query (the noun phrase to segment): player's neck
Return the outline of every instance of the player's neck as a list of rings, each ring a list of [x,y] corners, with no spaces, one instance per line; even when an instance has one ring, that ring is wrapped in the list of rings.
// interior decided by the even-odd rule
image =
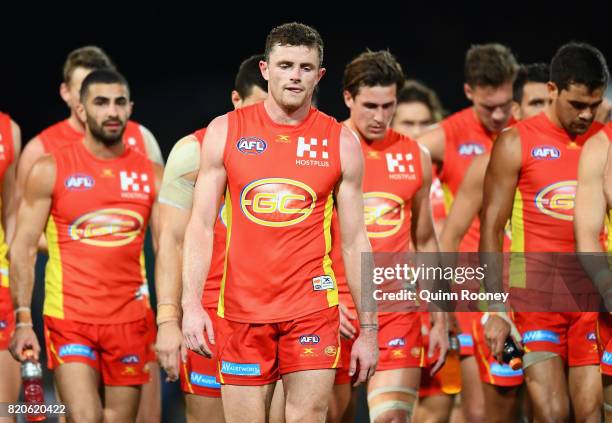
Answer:
[[[372,140],[368,140],[363,136],[354,123],[349,117],[348,119],[343,122],[342,123],[348,128],[357,136],[360,141],[362,140],[369,144],[373,142]]]
[[[285,125],[298,125],[306,119],[310,111],[311,105],[310,101],[306,102],[305,104],[294,110],[287,110],[284,108],[273,99],[272,95],[269,95],[263,103],[265,110],[272,121],[278,124]]]
[[[76,131],[83,134],[85,133],[85,128],[84,124],[80,121],[76,114],[76,113],[71,111],[71,113],[67,120],[68,120],[69,125]]]
[[[109,146],[98,140],[90,133],[86,132],[83,144],[89,153],[95,157],[99,159],[107,160],[116,158],[120,156],[124,153],[125,149],[124,143],[120,141],[114,144]]]
[[[573,139],[578,135],[569,133],[563,126],[561,122],[554,111],[552,107],[547,107],[544,112],[546,116],[552,124],[560,130],[564,131],[570,139]]]

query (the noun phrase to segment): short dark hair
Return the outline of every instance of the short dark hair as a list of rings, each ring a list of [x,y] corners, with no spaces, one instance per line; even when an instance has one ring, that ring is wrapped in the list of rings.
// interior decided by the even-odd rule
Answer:
[[[250,57],[243,61],[240,66],[235,79],[234,87],[241,99],[244,99],[251,95],[254,87],[256,86],[267,92],[268,86],[267,82],[263,77],[259,65],[260,61],[264,60],[264,54],[258,54]]]
[[[516,76],[518,69],[517,61],[509,48],[496,42],[482,45],[472,45],[466,54],[464,71],[466,83],[471,87],[484,86],[498,87],[508,82],[513,82]]]
[[[416,80],[406,80],[402,88],[397,95],[397,104],[410,103],[422,103],[429,109],[434,122],[438,122],[442,120],[446,113],[442,107],[437,95],[433,90],[424,84]]]
[[[63,70],[63,80],[65,83],[69,83],[73,73],[76,68],[81,67],[92,70],[107,68],[116,68],[109,57],[100,47],[90,45],[75,49],[69,53],[64,63]]]
[[[309,26],[295,22],[281,25],[273,28],[267,36],[264,55],[266,61],[269,61],[270,53],[272,49],[275,45],[286,46],[305,46],[309,48],[316,48],[319,56],[319,67],[323,62],[324,45],[321,37],[317,30]]]
[[[368,51],[362,53],[351,61],[345,68],[343,82],[343,90],[348,91],[354,98],[358,93],[360,87],[365,86],[369,87],[378,86],[385,86],[396,85],[398,92],[402,88],[405,78],[402,68],[393,55],[388,50],[372,51]]]
[[[123,85],[127,88],[129,94],[129,86],[127,81],[124,76],[117,71],[113,69],[108,68],[106,69],[100,69],[92,71],[83,81],[80,91],[80,99],[83,104],[86,98],[90,86],[94,84],[115,84],[115,83]]]
[[[532,63],[534,64],[522,65],[520,67],[513,85],[513,100],[518,103],[521,103],[524,93],[524,86],[529,83],[546,83],[549,81],[550,71],[550,66],[545,63]]]
[[[584,43],[571,42],[560,47],[551,61],[550,70],[550,79],[557,87],[559,91],[568,89],[569,85],[574,84],[583,84],[591,91],[598,88],[606,86],[609,79],[609,73],[605,58],[599,50],[591,45]]]

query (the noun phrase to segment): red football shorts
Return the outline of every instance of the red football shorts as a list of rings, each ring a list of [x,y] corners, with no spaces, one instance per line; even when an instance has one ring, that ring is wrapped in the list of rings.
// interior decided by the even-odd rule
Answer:
[[[377,371],[390,370],[404,368],[416,368],[424,366],[424,355],[423,340],[421,332],[421,320],[420,313],[416,312],[409,312],[403,313],[396,312],[392,313],[379,313],[378,317],[379,329],[378,337],[379,347],[379,359]]]
[[[340,364],[339,312],[337,307],[332,307],[285,322],[259,324],[235,322],[219,318],[217,334],[219,357],[219,377],[222,384],[241,385],[264,385],[273,383],[279,379],[281,375],[297,371],[321,369],[336,369]]]
[[[597,333],[599,352],[601,358],[600,363],[601,373],[605,375],[612,376],[612,316],[608,313],[599,313],[597,324]]]
[[[10,293],[8,288],[4,287],[0,287],[0,350],[7,350],[10,342],[10,340],[15,328],[15,321]]]
[[[146,318],[126,323],[105,325],[84,323],[44,316],[45,334],[49,369],[54,369],[65,363],[85,363],[100,373],[103,384],[117,386],[141,385],[147,383],[150,378],[146,364],[146,360],[149,347],[149,341]]]

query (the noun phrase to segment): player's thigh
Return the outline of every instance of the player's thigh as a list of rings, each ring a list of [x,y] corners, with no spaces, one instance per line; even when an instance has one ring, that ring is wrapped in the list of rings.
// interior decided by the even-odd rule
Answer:
[[[370,411],[370,417],[371,421],[384,421],[396,419],[401,419],[405,420],[411,416],[417,396],[419,383],[421,378],[421,368],[416,367],[390,370],[377,371],[368,384],[368,403]]]
[[[482,383],[484,393],[485,403],[486,420],[493,423],[498,422],[505,422],[512,423],[516,421],[516,414],[518,410],[518,403],[520,386],[507,387],[503,386],[498,386],[486,383]]]
[[[282,377],[285,395],[285,418],[288,423],[296,422],[319,421],[324,418],[327,412],[329,399],[332,392],[335,375],[335,369],[316,369],[312,370],[297,371],[285,374]]]
[[[158,423],[161,419],[161,386],[160,367],[157,362],[149,361],[146,366],[150,376],[149,382],[142,386],[138,411],[136,421],[136,423]]]
[[[194,394],[185,394],[186,412],[186,417],[187,423],[224,423],[224,418],[222,401],[220,397],[213,397]]]
[[[241,423],[245,422],[262,423],[266,422],[275,385],[275,383],[253,386],[249,385],[223,385],[221,389],[224,415],[226,423]]]
[[[449,421],[454,404],[454,395],[440,394],[418,398],[419,399],[413,414],[413,422],[434,423],[445,423]]]
[[[569,415],[569,400],[567,380],[564,368],[564,360],[560,357],[556,355],[544,360],[532,364],[525,369],[525,380],[527,384],[528,393],[532,401],[534,415],[535,419],[546,417],[565,418]]]
[[[54,371],[55,380],[62,402],[66,405],[68,412],[68,421],[80,422],[97,421],[101,420],[102,416],[102,404],[100,399],[98,387],[99,381],[99,375],[97,371],[88,364],[76,362],[60,364]]]
[[[122,422],[135,421],[137,415],[139,402],[141,394],[142,385],[128,386],[111,386],[107,385],[104,389],[105,402],[104,407],[104,419],[105,423],[118,423]]]
[[[331,423],[341,423],[345,415],[348,411],[351,405],[352,387],[351,383],[334,384],[333,391],[330,399],[326,422]]]
[[[585,419],[599,420],[604,401],[603,400],[603,392],[602,381],[599,366],[595,365],[570,367],[568,380],[569,392],[573,408],[578,421]]]
[[[0,402],[8,402],[13,403],[17,401],[19,395],[20,383],[20,365],[11,355],[8,350],[0,350]]]
[[[285,403],[284,388],[282,380],[277,381],[274,390],[269,413],[269,423],[285,423]]]

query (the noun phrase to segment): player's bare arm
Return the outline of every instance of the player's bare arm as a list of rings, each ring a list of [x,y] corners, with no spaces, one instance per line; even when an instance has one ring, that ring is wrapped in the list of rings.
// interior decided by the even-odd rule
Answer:
[[[227,183],[227,176],[223,160],[223,156],[228,127],[227,115],[213,119],[205,135],[200,158],[201,165],[195,187],[192,212],[185,234],[183,261],[183,290],[182,297],[183,319],[183,334],[187,347],[198,353],[210,356],[210,351],[204,340],[204,330],[206,332],[209,342],[214,344],[214,336],[210,319],[202,307],[201,300],[205,282],[205,278],[209,271],[213,248],[214,227],[220,205],[221,198],[224,193]]]
[[[32,319],[29,310],[31,303],[34,280],[34,266],[38,243],[48,219],[51,206],[53,189],[56,177],[56,167],[54,157],[46,156],[36,162],[32,168],[24,186],[24,195],[18,211],[16,232],[10,252],[11,293],[16,312],[17,327],[11,341],[10,350],[13,356],[20,361],[24,359],[23,351],[25,347],[32,348],[37,358],[40,351],[38,341],[31,325]]]
[[[361,148],[357,139],[348,128],[342,128],[340,140],[341,145],[340,150],[342,177],[336,189],[337,204],[341,233],[343,257],[346,270],[347,281],[358,312],[361,330],[360,334],[354,344],[351,356],[350,375],[355,374],[359,362],[359,374],[357,383],[363,383],[374,374],[378,360],[377,321],[376,311],[362,311],[361,262],[361,254],[371,252],[371,247],[366,232],[363,211],[363,195],[362,191],[363,161]]]
[[[519,135],[517,129],[510,129],[500,135],[493,148],[485,177],[483,200],[483,207],[481,215],[481,230],[479,252],[484,253],[502,253],[504,230],[507,221],[510,217],[521,166],[521,148]],[[507,321],[497,316],[491,316],[485,326],[485,339],[493,355],[500,358],[504,342],[512,328]],[[488,292],[503,292],[501,254],[487,254],[485,259],[488,267],[485,285]],[[495,304],[494,306],[503,308],[503,304]]]
[[[436,124],[427,129],[422,135],[418,137],[417,141],[428,149],[432,161],[437,162],[443,162],[444,158],[446,137],[443,127],[438,124]]]
[[[462,239],[465,235],[474,219],[478,216],[482,206],[483,189],[485,172],[489,161],[489,154],[476,157],[470,165],[455,197],[440,237],[440,246],[442,251],[447,252],[457,252]]]
[[[2,190],[2,226],[5,231],[5,242],[10,245],[14,236],[18,202],[16,196],[16,171],[21,151],[21,132],[19,126],[12,120],[11,125],[13,140],[13,150],[14,152],[13,159],[6,171],[4,176]]]

